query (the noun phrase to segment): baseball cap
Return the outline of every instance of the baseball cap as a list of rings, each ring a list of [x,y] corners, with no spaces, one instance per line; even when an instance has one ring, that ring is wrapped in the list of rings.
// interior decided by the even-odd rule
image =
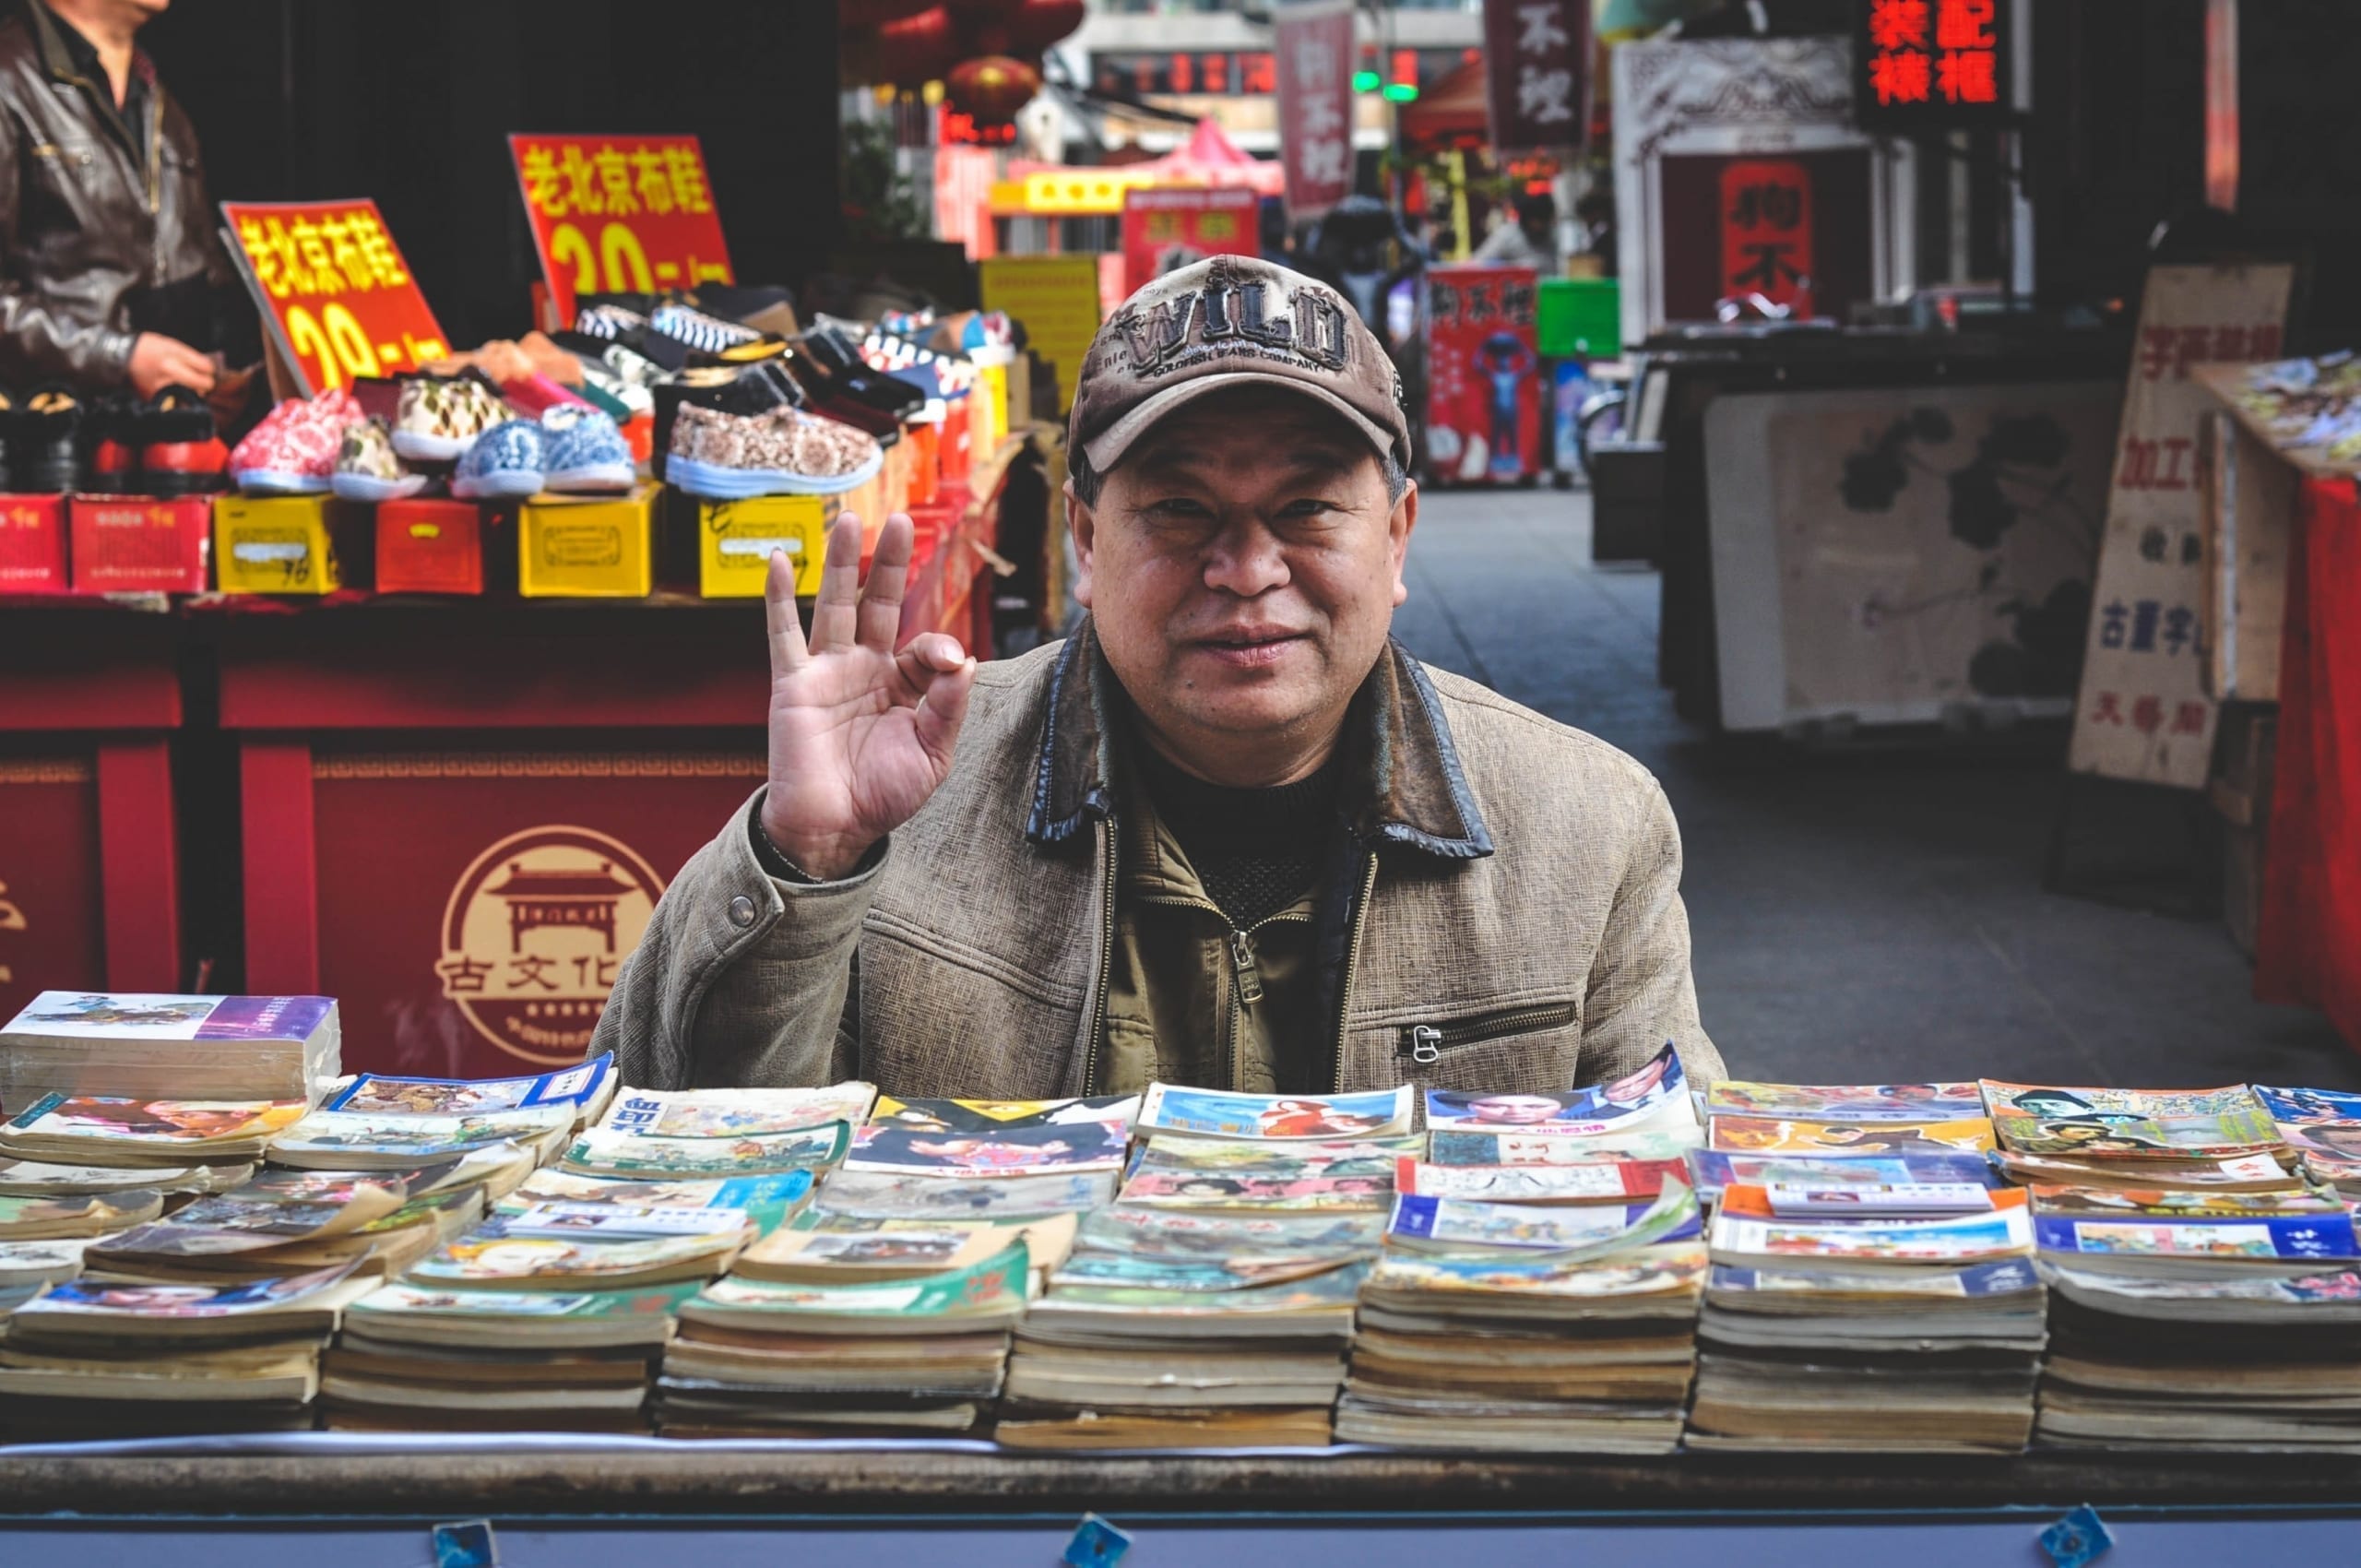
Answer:
[[[1202,395],[1235,386],[1264,385],[1293,390],[1327,405],[1406,469],[1411,460],[1408,426],[1399,375],[1382,345],[1339,292],[1314,279],[1259,258],[1218,255],[1159,277],[1131,295],[1100,327],[1082,362],[1070,417],[1069,445],[1085,453],[1092,469],[1106,473],[1154,423]]]

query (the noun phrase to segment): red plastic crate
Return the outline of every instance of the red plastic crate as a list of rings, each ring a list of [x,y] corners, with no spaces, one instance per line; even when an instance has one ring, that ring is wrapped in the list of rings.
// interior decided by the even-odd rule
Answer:
[[[76,494],[67,505],[71,521],[71,584],[76,593],[136,592],[201,593],[207,589],[212,503],[209,495],[164,500],[139,496]]]

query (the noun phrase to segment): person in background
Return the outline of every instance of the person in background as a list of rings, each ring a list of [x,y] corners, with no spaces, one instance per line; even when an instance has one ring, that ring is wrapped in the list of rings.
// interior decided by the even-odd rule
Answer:
[[[1562,269],[1556,232],[1557,211],[1554,197],[1548,192],[1519,192],[1513,202],[1514,221],[1498,224],[1475,253],[1473,261],[1495,265],[1531,267],[1542,277],[1557,277]]]
[[[218,238],[194,127],[134,42],[139,28],[167,8],[170,0],[27,0],[0,24],[0,384],[20,391],[58,382],[85,396],[129,388],[144,398],[172,384],[207,395],[219,413],[242,401],[251,372],[225,373],[219,354],[243,298]]]

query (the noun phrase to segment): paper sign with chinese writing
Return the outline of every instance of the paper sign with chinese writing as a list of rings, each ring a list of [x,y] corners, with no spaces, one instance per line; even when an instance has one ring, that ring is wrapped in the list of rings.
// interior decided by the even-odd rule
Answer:
[[[1259,196],[1246,188],[1134,188],[1126,193],[1122,222],[1122,247],[1125,263],[1125,293],[1133,292],[1164,273],[1221,253],[1252,256],[1260,255]]]
[[[1059,389],[1059,407],[1062,414],[1071,408],[1074,383],[1100,322],[1097,257],[1094,255],[988,257],[979,266],[983,308],[1003,311],[1024,326],[1030,349],[1052,363]],[[1012,422],[1020,424],[1029,417],[1029,410],[1012,410]]]
[[[1354,62],[1353,9],[1348,0],[1321,2],[1280,7],[1275,25],[1278,63],[1278,115],[1287,209],[1299,222],[1322,216],[1352,191],[1354,166],[1351,84]]]
[[[1493,145],[1502,152],[1580,147],[1587,141],[1592,53],[1588,0],[1484,0],[1484,26],[1487,96]]]
[[[1869,0],[1854,40],[1859,120],[1863,127],[1887,133],[1919,133],[2004,124],[2011,107],[2009,6],[2001,0]]]
[[[1533,268],[1465,265],[1431,267],[1426,275],[1429,387],[1427,459],[1430,476],[1445,482],[1513,483],[1536,473],[1541,466],[1539,360],[1536,345],[1536,276]]]
[[[2272,359],[2278,353],[2294,277],[2291,266],[2153,267],[2148,274],[2111,486],[2070,759],[2075,771],[2189,789],[2206,785],[2216,715],[2201,680],[2211,634],[2201,619],[2204,569],[2195,457],[2200,420],[2215,404],[2189,372],[2199,362]]]
[[[695,136],[554,136],[518,134],[509,137],[526,209],[558,320],[571,325],[579,294],[667,291],[734,279],[699,140]]]
[[[1812,315],[1813,232],[1812,183],[1809,169],[1796,160],[1731,160],[1720,172],[1721,248],[1723,297],[1743,298],[1755,293],[1789,309],[1795,318]]]
[[[230,247],[286,362],[302,377],[305,396],[363,378],[392,375],[448,353],[445,337],[373,200],[364,199],[305,203],[221,203],[233,244]]]

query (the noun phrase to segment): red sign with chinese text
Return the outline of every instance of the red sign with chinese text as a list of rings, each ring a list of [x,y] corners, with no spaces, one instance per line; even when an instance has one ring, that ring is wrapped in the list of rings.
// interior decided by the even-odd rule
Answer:
[[[1582,147],[1587,138],[1592,58],[1589,0],[1485,0],[1484,14],[1487,97],[1492,144],[1500,152]]]
[[[1430,476],[1444,482],[1514,483],[1539,471],[1541,385],[1536,336],[1536,273],[1529,267],[1458,265],[1430,267],[1426,274],[1428,377],[1427,461]]]
[[[1214,255],[1225,254],[1252,256],[1260,255],[1259,196],[1247,188],[1134,188],[1127,193],[1121,228],[1127,295],[1158,276]]]
[[[1354,10],[1348,2],[1340,4],[1304,4],[1281,8],[1275,24],[1278,66],[1278,115],[1287,209],[1298,222],[1322,216],[1352,191],[1354,166],[1351,84],[1354,55]]]
[[[221,210],[236,244],[234,254],[284,358],[309,395],[362,379],[392,375],[448,353],[445,337],[373,200],[362,199],[305,203],[221,203]]]
[[[0,1009],[11,1017],[42,990],[102,986],[107,980],[97,790],[93,760],[86,754],[70,756],[0,757]]]
[[[1869,0],[1861,30],[1855,39],[1857,116],[1864,128],[1894,133],[1920,132],[1988,125],[2005,120],[2010,107],[2008,7],[1999,0]]]
[[[1786,160],[1738,160],[1725,165],[1720,175],[1721,279],[1724,298],[1744,298],[1758,294],[1774,303],[1787,306],[1795,319],[1812,315],[1812,184],[1809,171],[1799,162]]]
[[[509,137],[528,221],[557,317],[570,326],[578,294],[667,291],[734,279],[699,140],[695,136],[552,136],[518,134]]]

